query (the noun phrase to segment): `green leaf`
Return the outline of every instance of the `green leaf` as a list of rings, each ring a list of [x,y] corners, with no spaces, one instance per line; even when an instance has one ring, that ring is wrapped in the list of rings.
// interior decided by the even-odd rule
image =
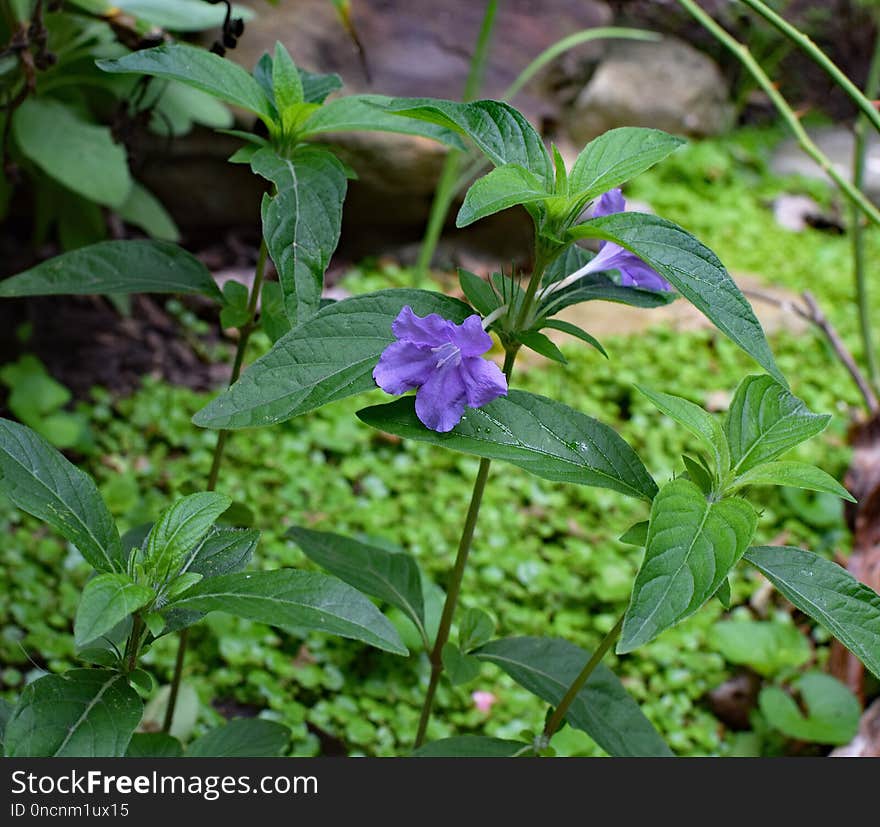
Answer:
[[[611,756],[671,757],[671,751],[611,670],[600,662],[570,707],[566,719],[574,727],[588,733]],[[551,705],[558,704],[590,658],[591,653],[559,638],[516,637],[492,641],[475,653],[478,658],[494,663],[519,684]]]
[[[147,733],[134,733],[125,754],[125,758],[178,758],[183,756],[183,749],[179,740],[168,734],[160,732],[151,732]]]
[[[188,566],[187,571],[209,577],[215,577],[244,569],[252,557],[260,538],[260,531],[252,529],[245,530],[225,527],[214,527],[199,547]]]
[[[145,624],[150,634],[155,638],[157,638],[162,635],[167,625],[165,617],[160,612],[152,611],[144,617]]]
[[[423,136],[455,148],[464,149],[463,144],[455,133],[442,126],[416,122],[388,111],[387,106],[393,99],[380,95],[363,94],[346,96],[326,103],[310,115],[300,128],[300,140],[311,139],[318,135],[333,133],[376,131]]]
[[[395,340],[390,326],[404,305],[408,305],[421,317],[433,312],[459,324],[473,311],[463,302],[432,292],[406,289],[393,289],[346,299],[325,307],[310,320],[296,327],[276,342],[270,352],[252,364],[238,382],[195,415],[192,422],[203,427],[230,429],[268,425],[282,422],[330,403],[375,388],[372,372],[382,351]]]
[[[640,385],[635,386],[658,409],[703,441],[704,445],[709,448],[714,459],[717,479],[722,479],[730,469],[731,462],[729,446],[723,427],[718,419],[698,405],[685,399],[650,389]]]
[[[647,543],[649,525],[649,521],[643,521],[637,523],[632,526],[618,538],[618,541],[625,544],[644,548]]]
[[[216,520],[232,503],[228,496],[214,492],[202,492],[182,498],[163,512],[151,530],[147,539],[144,561],[145,569],[155,584],[160,584],[177,574],[188,556],[207,535]]]
[[[716,591],[746,550],[756,528],[757,514],[748,502],[735,498],[710,502],[693,482],[679,478],[665,485],[653,500],[644,562],[636,578],[630,605],[627,610],[617,651],[621,653],[629,652],[650,641],[666,629],[696,612]]]
[[[5,699],[0,699],[0,754],[2,754],[3,748],[5,730],[8,722],[11,717],[14,710],[14,705],[9,701]]]
[[[591,141],[578,156],[569,175],[569,194],[584,203],[595,197],[628,181],[651,168],[685,143],[683,139],[658,130],[636,127],[623,127],[610,130]]]
[[[714,595],[726,610],[730,610],[732,603],[732,596],[730,583],[729,579],[725,578]]]
[[[26,686],[6,727],[4,740],[6,757],[122,757],[125,753],[130,739],[141,718],[143,705],[136,692],[118,672],[77,668],[62,675],[47,675]]]
[[[203,575],[191,572],[186,572],[171,578],[163,591],[163,596],[169,600],[177,596],[190,588],[203,579]]]
[[[751,307],[714,253],[682,228],[664,218],[640,213],[619,213],[594,219],[571,229],[568,236],[573,239],[592,237],[614,242],[634,253],[660,274],[709,319],[713,324],[760,364],[769,373],[784,384],[785,380],[776,365],[762,328]]]
[[[0,282],[0,297],[15,297],[39,295],[59,295],[124,294],[144,292],[201,293],[220,301],[221,294],[207,268],[191,254],[174,244],[161,241],[133,240],[101,242],[57,256],[17,275]]]
[[[460,228],[467,226],[482,218],[517,205],[525,205],[543,201],[551,196],[543,182],[534,174],[518,164],[505,164],[494,169],[476,181],[467,192],[456,219],[456,226]]]
[[[428,758],[455,758],[459,757],[488,758],[497,758],[512,757],[524,751],[530,752],[530,745],[522,742],[483,736],[464,735],[451,737],[428,743],[413,752],[411,757]]]
[[[681,455],[686,469],[688,478],[696,484],[705,495],[712,495],[714,486],[712,475],[701,463],[687,455]]]
[[[144,669],[137,668],[127,674],[129,682],[137,689],[140,689],[142,693],[148,695],[153,692],[155,685],[155,681],[152,675]]]
[[[272,104],[255,79],[239,66],[204,49],[179,43],[173,43],[134,52],[121,58],[100,60],[96,62],[99,68],[107,72],[143,74],[181,82],[231,104],[239,106],[256,114],[268,125],[274,121]]]
[[[488,315],[500,305],[499,299],[492,288],[488,281],[460,267],[458,271],[460,285],[466,298],[477,312],[484,316]]]
[[[804,714],[794,699],[778,687],[764,687],[759,696],[759,708],[769,724],[791,738],[806,741],[826,744],[843,745],[849,743],[858,731],[861,709],[859,701],[848,688],[831,676],[819,673],[809,673],[797,679],[792,686],[801,698],[805,710]]]
[[[187,750],[187,758],[274,758],[279,756],[287,749],[290,739],[290,730],[282,724],[273,721],[257,718],[232,719],[225,724],[206,733],[191,743]]]
[[[541,317],[552,316],[570,306],[589,301],[606,301],[646,309],[666,306],[678,297],[675,293],[668,291],[656,291],[619,285],[607,276],[600,273],[593,273],[580,278],[568,286],[547,295],[542,301],[539,311]]]
[[[462,652],[469,652],[487,643],[495,632],[496,625],[492,617],[482,610],[474,608],[469,608],[463,613],[458,625],[459,646]]]
[[[50,525],[76,546],[85,559],[98,571],[113,571],[124,563],[119,535],[113,520],[92,479],[73,465],[46,441],[25,426],[0,418],[0,489],[17,507]]]
[[[327,96],[343,87],[343,82],[338,74],[327,74],[313,73],[299,67],[304,101],[308,103],[323,103]]]
[[[135,583],[125,574],[107,573],[98,576],[89,581],[83,590],[74,625],[75,644],[79,648],[107,633],[118,623],[151,601],[155,595],[153,590],[144,585]]]
[[[188,134],[196,124],[233,134],[234,116],[228,106],[211,95],[181,83],[169,80],[163,84],[160,96],[153,109],[150,121],[150,130],[156,134],[164,136],[180,136]]]
[[[730,447],[734,472],[740,474],[769,461],[824,430],[831,416],[812,413],[803,402],[769,376],[754,375],[745,378],[737,388],[724,423],[724,428]]]
[[[250,293],[245,285],[234,280],[225,281],[222,289],[223,297],[223,305],[220,315],[221,327],[228,328],[242,327],[250,320],[249,303]]]
[[[522,114],[508,104],[493,100],[485,100],[463,103],[425,98],[421,99],[396,99],[390,103],[389,109],[399,114],[439,125],[470,138],[495,166],[517,164],[534,174],[547,187],[553,185],[555,178],[552,162],[540,136]]]
[[[541,283],[543,288],[561,280],[585,266],[596,254],[575,244],[567,246],[567,247],[549,263],[545,270]]]
[[[677,294],[669,291],[655,291],[619,285],[608,276],[601,273],[591,273],[580,278],[567,287],[549,294],[543,299],[539,312],[541,316],[554,315],[569,306],[590,300],[604,300],[648,309],[669,304],[677,298]],[[569,246],[549,264],[542,279],[542,286],[545,288],[584,268],[594,257],[594,253],[574,244]]]
[[[264,196],[262,207],[263,230],[269,252],[276,266],[284,295],[286,313],[293,325],[305,322],[316,313],[320,305],[324,273],[337,246],[341,229],[342,207],[347,187],[346,173],[341,163],[326,149],[306,146],[297,148],[289,158],[282,158],[269,148],[260,149],[251,160],[251,167],[255,173],[273,182],[278,190],[275,196]]]
[[[463,685],[475,679],[480,674],[481,664],[477,658],[464,653],[453,642],[447,642],[443,647],[441,655],[446,676],[453,686]]]
[[[188,572],[208,578],[243,570],[249,562],[259,541],[260,535],[259,531],[215,526],[197,549],[188,566]],[[174,632],[196,623],[204,617],[204,612],[173,610],[167,611],[161,618],[163,628],[153,632],[154,636]]]
[[[243,572],[207,578],[176,599],[169,605],[175,609],[204,612],[221,611],[248,619],[287,629],[320,631],[362,641],[395,654],[408,655],[395,629],[367,597],[336,578],[314,572],[285,569],[275,571]]]
[[[517,338],[524,346],[551,360],[562,364],[566,364],[567,360],[555,343],[544,334],[537,331],[533,330],[520,333]]]
[[[714,624],[709,633],[708,642],[730,663],[749,666],[764,677],[770,678],[784,670],[799,668],[813,656],[809,641],[795,626],[778,622],[747,620],[726,620]]]
[[[748,550],[744,558],[761,571],[792,604],[821,624],[861,660],[869,671],[880,679],[880,596],[837,564],[802,549],[786,547],[758,546]]]
[[[195,32],[222,26],[226,15],[225,7],[208,5],[201,0],[114,0],[106,5],[122,9],[156,26],[175,32]],[[254,15],[253,11],[246,7],[235,5],[232,10],[235,17],[240,17],[246,21],[252,19]]]
[[[30,96],[16,109],[12,117],[12,130],[20,152],[52,178],[71,190],[97,203],[112,207],[120,207],[127,201],[132,185],[125,148],[114,141],[110,129],[85,121],[73,110],[61,102],[44,97]]]
[[[293,539],[309,559],[358,590],[378,598],[402,610],[416,626],[422,637],[426,637],[424,625],[424,603],[419,569],[414,558],[402,551],[395,552],[336,534],[295,527],[288,530],[285,535]]]
[[[508,461],[544,479],[608,488],[630,496],[650,501],[657,490],[656,485],[633,449],[610,427],[553,400],[521,391],[511,390],[507,397],[501,397],[479,409],[469,409],[458,425],[447,434],[426,429],[415,416],[413,397],[405,397],[391,403],[367,408],[357,412],[358,417],[370,426],[390,433],[485,458]]]
[[[597,350],[608,359],[608,355],[601,343],[590,334],[577,326],[564,320],[549,319],[539,322],[543,328],[548,328],[564,332],[589,344]]]
[[[264,282],[261,293],[260,316],[260,323],[264,331],[273,344],[291,330],[291,324],[285,312],[283,292],[279,283],[274,282]]]
[[[734,491],[749,485],[773,485],[786,486],[832,494],[855,504],[856,499],[836,480],[824,471],[807,463],[788,461],[774,461],[752,468],[735,479],[729,490]]]
[[[127,199],[117,210],[118,215],[126,222],[139,228],[153,238],[170,242],[179,242],[180,234],[173,220],[159,200],[145,188],[135,181],[132,185]]]
[[[284,133],[292,135],[297,124],[296,115],[299,106],[304,100],[304,93],[301,77],[298,70],[285,46],[280,42],[276,42],[272,78],[273,98],[281,119],[281,123]]]

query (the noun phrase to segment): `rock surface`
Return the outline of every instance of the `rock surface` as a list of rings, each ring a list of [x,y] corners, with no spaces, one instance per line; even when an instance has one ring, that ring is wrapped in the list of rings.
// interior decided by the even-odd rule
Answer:
[[[589,82],[570,109],[565,119],[567,131],[575,144],[582,144],[611,128],[623,126],[638,126],[658,128],[672,133],[702,136],[719,134],[732,125],[733,116],[724,79],[718,67],[711,58],[683,42],[673,38],[665,38],[659,42],[615,41],[609,45],[607,55],[601,62]]]
[[[258,16],[248,23],[239,46],[228,55],[249,70],[279,39],[286,45],[295,62],[312,71],[335,72],[341,75],[347,93],[370,92],[399,96],[460,98],[486,4],[469,0],[358,0],[352,4],[353,21],[364,48],[370,78],[366,78],[357,50],[338,21],[332,4],[324,0],[286,0],[274,8],[263,2],[252,4]],[[578,30],[609,25],[613,19],[608,5],[600,0],[505,0],[498,7],[482,92],[485,97],[499,97],[526,65],[546,47]],[[555,113],[542,93],[540,77],[516,98],[517,105],[534,121]],[[582,54],[592,47],[586,46],[571,54]]]

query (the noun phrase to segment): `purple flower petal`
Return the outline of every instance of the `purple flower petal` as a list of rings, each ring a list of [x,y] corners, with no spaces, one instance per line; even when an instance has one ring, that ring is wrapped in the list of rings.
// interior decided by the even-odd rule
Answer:
[[[436,366],[436,355],[429,347],[421,347],[406,341],[399,341],[391,344],[383,352],[372,374],[378,386],[389,394],[398,395],[418,387],[429,379]]]
[[[456,326],[451,322],[434,313],[430,314],[423,318],[416,315],[409,305],[403,307],[392,325],[392,331],[397,339],[419,345],[431,347],[438,347],[451,341]]]
[[[613,242],[603,242],[597,254],[586,266],[584,274],[616,270],[620,272],[620,286],[636,287],[658,291],[671,291],[672,287],[664,278],[634,253]],[[625,207],[625,202],[619,188],[607,192],[600,197],[593,212],[594,218],[621,212]]]
[[[440,432],[449,432],[460,421],[466,407],[466,387],[458,366],[449,366],[435,371],[419,389],[416,395],[415,410],[420,421],[429,429]]]
[[[657,291],[672,291],[672,286],[661,275],[634,254],[630,253],[628,258],[620,263],[618,267],[620,274],[620,282],[622,286],[628,286]]]
[[[478,408],[489,403],[497,397],[507,395],[508,387],[506,379],[502,371],[494,362],[477,357],[465,357],[460,367],[466,391],[466,400],[469,407]]]
[[[629,258],[634,256],[629,251],[613,242],[604,242],[595,257],[589,261],[584,271],[584,275],[599,272],[604,272],[612,270],[618,270],[627,265]]]
[[[606,192],[600,196],[595,205],[592,212],[592,217],[597,218],[613,214],[624,212],[626,204],[620,188],[616,188]]]
[[[462,357],[473,357],[480,356],[492,347],[492,339],[482,326],[482,321],[480,315],[471,315],[460,325],[455,325],[452,336],[452,341],[460,350]]]

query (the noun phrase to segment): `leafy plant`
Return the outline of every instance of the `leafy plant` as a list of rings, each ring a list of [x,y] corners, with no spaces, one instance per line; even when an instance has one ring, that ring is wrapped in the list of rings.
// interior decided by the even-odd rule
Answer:
[[[222,24],[226,10],[193,0],[183,2],[124,0],[118,4],[96,0],[75,0],[63,10],[40,0],[29,0],[6,5],[0,18],[0,42],[7,44],[0,66],[0,96],[4,102],[2,155],[4,168],[0,172],[0,215],[5,216],[15,191],[26,180],[35,204],[33,232],[35,246],[54,233],[68,251],[101,240],[107,235],[105,212],[109,211],[154,239],[177,241],[179,231],[163,206],[132,174],[127,145],[136,130],[146,126],[158,135],[182,135],[198,124],[224,128],[233,125],[230,110],[207,95],[175,83],[147,85],[133,79],[110,78],[95,67],[95,59],[116,57],[164,39],[164,30],[179,32],[198,31]]]
[[[7,720],[2,742],[7,756],[125,755],[144,711],[140,692],[150,691],[154,680],[139,667],[139,658],[161,636],[199,622],[206,613],[221,611],[278,625],[341,634],[399,654],[407,652],[396,631],[368,599],[342,581],[318,573],[293,570],[245,572],[259,539],[259,532],[214,525],[231,504],[229,497],[209,491],[180,499],[162,513],[142,539],[119,534],[93,481],[26,426],[0,419],[0,488],[19,508],[45,521],[80,550],[96,572],[84,589],[74,623],[74,636],[80,659],[95,666],[42,677],[27,686]],[[233,722],[191,744],[188,755],[277,754],[286,740],[277,724],[255,720]],[[139,755],[182,748],[167,734],[160,743],[138,738],[135,743]]]
[[[672,155],[683,142],[654,129],[615,129],[587,145],[569,169],[518,111],[503,102],[349,96],[323,102],[340,81],[300,70],[280,44],[251,74],[214,54],[179,44],[166,44],[100,62],[110,75],[139,73],[184,84],[254,113],[265,133],[239,133],[245,145],[232,157],[272,184],[262,203],[263,241],[251,294],[232,287],[222,294],[190,254],[161,242],[106,242],[46,263],[9,281],[9,293],[194,291],[220,302],[224,321],[241,328],[231,386],[195,415],[195,424],[219,431],[206,484],[161,510],[148,530],[120,535],[94,483],[33,432],[12,422],[0,422],[0,487],[17,507],[41,519],[74,544],[96,572],[83,591],[73,628],[80,654],[98,668],[42,677],[26,688],[11,715],[4,739],[7,754],[125,754],[152,686],[138,659],[161,636],[181,630],[176,670],[164,704],[164,731],[172,730],[188,628],[213,611],[296,630],[336,634],[400,655],[427,654],[430,674],[414,745],[417,754],[546,755],[564,722],[585,733],[612,756],[673,754],[618,676],[601,662],[613,647],[621,656],[659,637],[717,596],[729,603],[729,577],[742,559],[757,568],[798,608],[824,625],[875,673],[880,597],[825,558],[799,549],[753,546],[759,514],[751,495],[760,486],[781,484],[853,499],[831,476],[811,465],[783,459],[786,453],[824,429],[830,417],[813,413],[791,392],[750,305],[715,254],[682,227],[657,216],[625,211],[620,186]],[[230,430],[280,423],[377,387],[397,397],[415,389],[415,396],[363,408],[357,418],[379,432],[479,458],[470,506],[463,521],[455,562],[440,591],[409,553],[385,541],[299,527],[288,534],[327,574],[297,569],[245,571],[258,534],[217,524],[233,503],[222,492],[221,462]],[[349,129],[402,131],[477,148],[495,168],[470,188],[457,218],[461,227],[506,208],[523,207],[534,222],[534,261],[526,278],[496,272],[487,281],[461,274],[465,302],[428,289],[390,289],[329,303],[322,299],[324,273],[338,241],[349,170],[315,137]],[[524,635],[497,637],[492,617],[474,608],[458,613],[467,564],[495,460],[508,462],[541,479],[597,488],[629,498],[650,513],[623,536],[645,552],[625,610],[591,652],[558,637]],[[603,299],[648,309],[679,297],[686,298],[765,372],[742,379],[723,422],[689,400],[645,387],[642,394],[692,438],[678,476],[657,482],[631,444],[609,425],[554,399],[510,386],[522,346],[560,362],[561,353],[543,331],[560,329],[604,353],[593,335],[554,318],[564,306]],[[461,738],[427,745],[434,704],[444,674],[454,686],[474,679],[489,662],[551,707],[538,727],[515,740]],[[226,753],[278,751],[278,738],[243,724],[227,724]],[[263,321],[274,345],[241,373],[261,294],[268,297]],[[166,738],[136,741],[134,750],[170,754],[179,748]],[[263,292],[264,267],[270,255],[280,276],[276,291]],[[482,357],[493,346],[493,333],[504,351],[503,368]],[[110,694],[125,713],[109,721],[100,701]],[[188,754],[219,750],[220,735],[209,735]],[[582,239],[600,243],[597,254],[577,245]],[[817,601],[816,589],[835,597]]]

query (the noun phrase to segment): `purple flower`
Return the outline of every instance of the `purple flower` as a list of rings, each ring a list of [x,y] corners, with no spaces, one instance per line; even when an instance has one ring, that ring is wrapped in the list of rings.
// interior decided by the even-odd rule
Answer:
[[[579,277],[592,273],[616,270],[620,272],[620,285],[636,287],[659,291],[669,291],[673,288],[663,277],[632,252],[612,242],[602,242],[598,253],[585,267],[578,271]],[[623,212],[625,208],[625,200],[620,189],[616,188],[604,193],[598,200],[593,210],[592,217],[596,218]]]
[[[506,377],[494,362],[479,358],[492,347],[492,339],[483,329],[480,316],[472,314],[460,326],[433,313],[421,319],[409,306],[404,306],[391,326],[397,340],[384,350],[373,372],[374,381],[387,393],[396,395],[417,388],[415,408],[419,420],[428,428],[440,432],[449,432],[461,420],[465,407],[478,408],[507,393]]]

